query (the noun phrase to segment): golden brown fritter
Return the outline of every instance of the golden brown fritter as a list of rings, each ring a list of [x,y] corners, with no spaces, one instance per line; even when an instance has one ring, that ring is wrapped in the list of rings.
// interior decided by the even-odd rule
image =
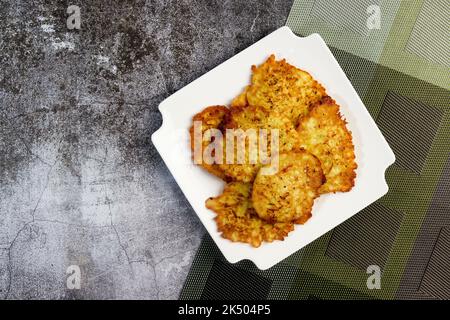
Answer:
[[[224,238],[228,239],[234,242],[242,242],[251,244],[254,247],[259,247],[263,241],[270,242],[277,240],[283,240],[294,227],[292,223],[277,223],[271,224],[259,218],[253,208],[251,198],[251,193],[252,185],[249,183],[233,182],[227,184],[222,194],[214,198],[209,198],[206,202],[206,207],[214,211],[217,215],[215,219],[219,230]]]
[[[235,151],[233,164],[228,164],[225,162],[219,166],[222,171],[229,180],[248,182],[252,182],[256,176],[260,168],[265,162],[259,160],[265,155],[270,158],[272,149],[271,144],[272,137],[271,132],[272,128],[278,131],[278,147],[274,149],[274,155],[278,152],[287,152],[299,145],[298,134],[290,120],[274,112],[270,113],[261,107],[249,106],[246,107],[237,107],[231,108],[229,113],[227,113],[224,119],[223,126],[224,130],[233,129],[234,135],[241,136],[245,134],[249,129],[255,129],[256,144],[254,147],[257,152],[256,157],[257,162],[252,162],[249,157],[250,151],[249,145],[251,140],[248,137],[246,141],[245,159],[244,163],[238,163],[237,159],[238,138],[234,140]],[[259,129],[267,129],[267,152],[260,152],[259,145]],[[226,132],[225,136],[230,138],[229,133]],[[235,131],[240,128],[243,131]],[[226,158],[226,147],[224,153]]]
[[[300,118],[308,113],[310,106],[326,95],[325,89],[307,72],[288,64],[285,59],[278,61],[275,60],[273,53],[263,64],[257,67],[252,65],[252,72],[251,85],[245,89],[243,93],[236,98],[233,102],[234,106],[251,105],[260,106],[269,111],[275,111],[289,118],[296,126]]]
[[[319,190],[320,194],[340,191],[346,192],[352,189],[356,175],[355,170],[357,166],[355,159],[354,146],[352,142],[352,136],[339,112],[339,107],[331,97],[324,97],[321,102],[317,103],[306,117],[302,119],[297,129],[301,138],[300,146],[315,155],[321,162],[322,168],[327,181]]]
[[[262,168],[254,181],[252,197],[254,207],[259,217],[269,222],[291,222],[303,224],[311,217],[311,212],[314,200],[319,195],[318,190],[324,181],[324,177],[319,160],[313,155],[305,151],[298,151],[282,154],[280,154],[278,171],[275,174],[263,175]]]
[[[193,123],[196,121],[201,121],[202,125],[201,130],[203,136],[206,130],[211,129],[220,129],[225,116],[229,111],[228,107],[222,106],[211,106],[206,108],[202,111],[193,117]],[[203,161],[201,165],[204,168],[209,172],[218,177],[225,180],[225,175],[220,168],[217,163],[208,164]],[[194,151],[194,125],[192,125],[189,131],[191,140],[191,150]],[[202,143],[203,151],[212,141],[211,139],[204,141],[198,141],[198,143]]]

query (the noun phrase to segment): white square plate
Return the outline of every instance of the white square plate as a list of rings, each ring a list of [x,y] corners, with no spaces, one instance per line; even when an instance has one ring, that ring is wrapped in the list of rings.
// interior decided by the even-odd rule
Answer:
[[[193,208],[213,239],[229,262],[233,263],[245,259],[252,260],[260,270],[269,268],[308,244],[357,213],[364,208],[384,195],[388,190],[384,175],[386,168],[395,161],[395,156],[354,89],[320,35],[314,34],[304,38],[297,37],[288,27],[282,27],[202,76],[163,101],[159,107],[163,120],[161,128],[152,135],[152,141]],[[263,243],[258,249],[243,243],[234,243],[220,236],[214,219],[215,213],[205,208],[205,199],[218,195],[223,191],[224,182],[192,163],[188,131],[194,114],[211,105],[229,105],[232,99],[241,92],[250,81],[251,65],[263,63],[273,52],[277,59],[285,58],[291,64],[307,71],[326,88],[327,92],[341,107],[341,112],[348,122],[348,126],[352,133],[358,167],[354,188],[349,193],[324,194],[315,200],[311,219],[305,225],[296,225],[295,229],[284,240],[271,243]]]

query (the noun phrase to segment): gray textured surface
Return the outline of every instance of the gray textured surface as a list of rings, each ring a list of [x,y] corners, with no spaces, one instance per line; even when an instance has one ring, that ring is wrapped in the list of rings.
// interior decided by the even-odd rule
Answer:
[[[0,1],[0,299],[85,298],[109,299],[120,298],[177,298],[204,230],[150,142],[150,136],[162,122],[156,107],[164,98],[265,35],[283,25],[292,3],[288,1],[99,1],[59,1]],[[66,9],[69,4],[78,4],[81,8],[81,31],[66,30]],[[66,267],[79,264],[82,273],[81,290],[66,289]]]

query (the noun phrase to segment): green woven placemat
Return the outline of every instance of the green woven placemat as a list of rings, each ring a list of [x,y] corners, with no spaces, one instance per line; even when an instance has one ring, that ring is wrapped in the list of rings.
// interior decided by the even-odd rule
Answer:
[[[251,262],[243,261],[233,265],[226,261],[208,235],[204,239],[194,261],[181,294],[180,299],[339,299],[450,298],[450,107],[449,48],[448,44],[450,7],[445,0],[404,1],[396,0],[295,0],[286,24],[300,37],[318,32],[324,38],[396,154],[397,162],[385,172],[390,189],[388,194],[347,221],[267,271],[260,271]],[[367,289],[367,268],[370,264],[379,266],[382,273],[380,289]],[[373,19],[378,7],[381,20],[380,29],[368,29],[367,19]]]

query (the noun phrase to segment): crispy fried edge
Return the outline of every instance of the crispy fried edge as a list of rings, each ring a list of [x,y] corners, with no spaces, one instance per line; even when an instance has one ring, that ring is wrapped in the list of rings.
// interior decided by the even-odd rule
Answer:
[[[244,107],[248,105],[247,97],[247,93],[250,86],[251,85],[247,85],[241,93],[233,99],[230,105],[231,110],[232,109],[238,107]]]

